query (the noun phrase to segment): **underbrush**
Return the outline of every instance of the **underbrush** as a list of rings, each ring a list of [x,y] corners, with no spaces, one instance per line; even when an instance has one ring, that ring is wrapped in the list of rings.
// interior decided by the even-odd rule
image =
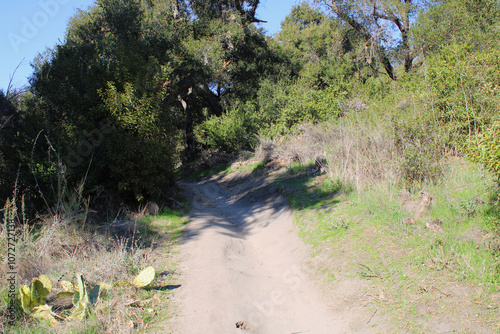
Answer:
[[[149,216],[139,213],[124,214],[108,222],[97,225],[88,223],[86,214],[72,214],[68,211],[40,216],[36,222],[28,222],[23,215],[22,204],[15,201],[9,201],[4,209],[4,220],[0,228],[1,262],[0,275],[2,279],[0,286],[0,314],[2,326],[0,332],[17,333],[130,333],[150,328],[169,316],[168,295],[175,286],[170,284],[175,277],[175,264],[170,253],[182,234],[182,228],[186,222],[184,204],[178,211],[164,207],[157,216]],[[17,292],[10,294],[7,277],[15,276],[15,286],[29,285],[33,278],[46,275],[53,287],[52,291],[42,302],[47,304],[57,321],[52,324],[44,319],[37,319],[22,311]],[[110,290],[104,290],[97,301],[81,317],[62,319],[75,302],[60,299],[58,293],[66,291],[61,282],[68,281],[76,284],[78,276],[82,278],[90,294],[91,287],[108,286]],[[155,278],[151,283],[141,289],[119,282],[131,282],[143,269],[154,266]],[[12,245],[12,230],[17,234],[17,240]],[[11,302],[16,306],[9,309]],[[10,317],[15,311],[15,319]]]

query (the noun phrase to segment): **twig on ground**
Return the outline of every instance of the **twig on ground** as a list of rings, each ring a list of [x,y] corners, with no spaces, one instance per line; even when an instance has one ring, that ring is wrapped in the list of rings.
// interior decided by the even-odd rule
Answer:
[[[371,273],[362,272],[361,275],[363,277],[371,278],[380,277],[380,275],[378,274],[369,267],[368,266],[361,263],[358,264],[358,265],[368,270]]]
[[[447,297],[451,296],[451,294],[447,293],[444,292],[437,288],[438,287],[432,286],[432,288],[443,294],[443,295]]]
[[[370,323],[373,318],[378,311],[378,309],[376,309],[373,314],[372,314],[370,318],[366,323],[366,324]]]

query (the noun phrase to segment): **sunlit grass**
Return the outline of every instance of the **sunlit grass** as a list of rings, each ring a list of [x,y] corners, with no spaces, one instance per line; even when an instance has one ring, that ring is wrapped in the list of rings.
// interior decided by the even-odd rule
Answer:
[[[464,290],[480,291],[475,296],[463,297],[462,303],[480,305],[491,303],[492,294],[500,288],[500,253],[498,209],[490,199],[490,193],[495,189],[493,179],[479,168],[460,161],[450,161],[448,173],[439,183],[421,187],[433,195],[433,204],[422,218],[412,221],[404,220],[413,215],[402,207],[397,196],[403,187],[381,183],[373,186],[359,193],[347,184],[324,176],[307,176],[308,165],[292,165],[279,182],[282,191],[296,211],[294,219],[304,240],[312,246],[318,256],[325,256],[325,249],[329,252],[330,261],[336,263],[343,258],[341,268],[331,265],[320,270],[327,280],[345,277],[357,277],[371,281],[370,293],[382,293],[383,297],[377,300],[377,305],[385,310],[385,314],[397,318],[402,318],[401,325],[412,332],[426,331],[425,318],[429,314],[422,314],[422,306],[433,312],[444,312],[459,321],[464,316],[453,304],[445,299],[435,299],[436,295],[446,297],[454,286]],[[443,222],[442,231],[430,230],[425,224],[437,219]],[[482,310],[485,320],[493,323],[496,317],[490,307]],[[414,199],[418,200],[418,194],[413,194]]]

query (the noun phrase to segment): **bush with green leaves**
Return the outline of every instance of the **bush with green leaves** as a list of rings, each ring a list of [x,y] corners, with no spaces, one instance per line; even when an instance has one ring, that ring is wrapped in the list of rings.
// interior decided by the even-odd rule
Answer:
[[[468,141],[466,145],[466,150],[468,155],[473,162],[476,162],[481,164],[497,178],[497,182],[500,182],[500,121],[495,121],[490,127],[480,134]]]
[[[262,125],[261,131],[267,135],[283,134],[289,132],[298,124],[323,122],[337,117],[341,112],[341,103],[348,95],[345,84],[334,85],[319,89],[311,87],[303,79],[296,82],[281,81],[277,83],[269,81],[264,81],[261,85],[259,92],[258,101],[259,106],[258,115],[260,121]]]
[[[249,102],[243,107],[235,108],[220,117],[212,116],[196,128],[197,138],[200,144],[206,147],[215,149],[226,152],[234,152],[241,150],[249,149],[254,146],[257,140],[255,135],[258,130],[258,120],[255,115],[255,109]]]
[[[447,131],[447,145],[458,147],[474,134],[480,132],[482,128],[490,122],[492,117],[497,116],[499,99],[498,94],[500,75],[500,49],[496,47],[480,51],[475,50],[470,44],[452,44],[442,49],[438,54],[431,57],[428,70],[429,86],[432,92],[432,110],[436,119]]]
[[[104,106],[111,116],[114,131],[103,145],[102,150],[105,155],[99,155],[103,159],[96,162],[95,169],[100,170],[106,170],[106,179],[100,178],[97,184],[104,185],[109,189],[113,189],[112,182],[116,182],[117,187],[116,191],[126,198],[140,200],[158,197],[163,189],[171,185],[173,181],[173,169],[178,160],[180,131],[175,128],[170,115],[164,112],[164,108],[168,107],[168,97],[163,91],[146,94],[142,94],[135,89],[132,84],[126,84],[121,92],[113,83],[109,83],[106,91],[101,92],[104,102]]]
[[[432,121],[432,114],[424,111],[424,105],[414,105],[412,106],[403,104],[396,111],[392,120],[393,127],[394,145],[398,168],[400,176],[408,188],[413,188],[423,183],[428,182],[432,183],[437,181],[443,176],[443,169],[442,162],[445,155],[445,142],[439,130]]]

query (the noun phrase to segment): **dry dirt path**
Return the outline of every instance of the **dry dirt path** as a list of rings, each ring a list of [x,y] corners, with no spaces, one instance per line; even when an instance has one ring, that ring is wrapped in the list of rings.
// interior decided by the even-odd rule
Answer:
[[[297,236],[292,223],[292,214],[281,199],[264,187],[260,187],[264,181],[230,179],[220,177],[198,183],[181,183],[182,187],[192,205],[191,219],[185,232],[184,241],[180,248],[181,273],[180,288],[175,291],[174,298],[178,304],[178,315],[174,319],[173,332],[183,334],[210,333],[263,333],[267,334],[316,333],[350,333],[347,322],[334,314],[328,306],[322,293],[316,285],[304,263],[310,251]]]

